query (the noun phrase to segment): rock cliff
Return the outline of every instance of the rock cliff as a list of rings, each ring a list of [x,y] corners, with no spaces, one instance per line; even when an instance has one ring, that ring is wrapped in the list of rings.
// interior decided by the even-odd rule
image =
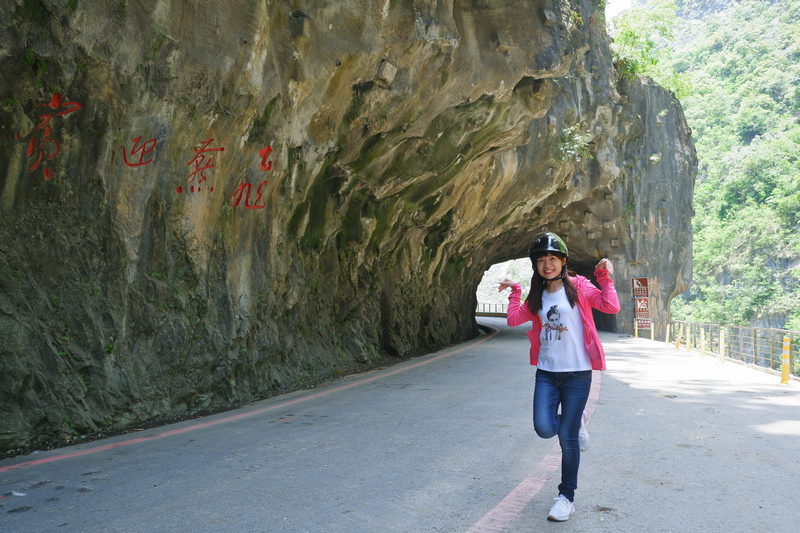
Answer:
[[[678,100],[646,79],[620,80],[611,59],[604,17],[596,1],[536,0],[350,0],[344,1],[0,0],[0,369],[0,448],[25,446],[251,400],[372,365],[382,357],[414,355],[476,336],[475,290],[485,270],[494,263],[525,255],[531,236],[545,228],[562,234],[571,247],[573,268],[586,275],[603,255],[613,259],[623,312],[599,321],[611,330],[631,331],[634,311],[629,278],[649,277],[655,323],[666,321],[669,299],[686,289],[690,275],[692,194],[697,159]]]

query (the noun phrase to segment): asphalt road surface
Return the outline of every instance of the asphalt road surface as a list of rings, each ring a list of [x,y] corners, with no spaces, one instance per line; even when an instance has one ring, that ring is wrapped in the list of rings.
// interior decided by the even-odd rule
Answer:
[[[495,532],[792,532],[800,530],[796,519],[800,468],[800,384],[779,385],[781,377],[651,341],[615,334],[601,334],[609,370],[595,373],[589,405],[591,448],[583,454],[574,514],[566,523],[546,522],[559,483],[560,455],[557,439],[542,440],[532,431],[531,402],[535,368],[529,366],[526,327],[506,328],[504,319],[483,318],[478,321],[499,330],[476,340],[401,364],[258,403],[239,410],[72,447],[0,461],[0,532]]]

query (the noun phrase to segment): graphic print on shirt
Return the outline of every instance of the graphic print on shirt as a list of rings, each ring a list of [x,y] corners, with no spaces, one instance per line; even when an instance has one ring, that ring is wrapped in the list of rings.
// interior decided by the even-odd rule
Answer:
[[[561,322],[561,316],[557,305],[552,305],[546,314],[547,322],[543,326],[544,332],[543,336],[545,341],[549,341],[548,345],[554,341],[561,340],[561,335],[563,331],[569,331]]]

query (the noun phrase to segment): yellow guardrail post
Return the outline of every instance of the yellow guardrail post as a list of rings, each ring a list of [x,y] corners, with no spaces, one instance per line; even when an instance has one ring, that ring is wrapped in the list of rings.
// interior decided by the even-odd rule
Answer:
[[[782,372],[781,384],[788,385],[789,380],[790,360],[790,339],[788,336],[784,336],[783,343],[782,362],[781,366]]]
[[[635,318],[634,320],[634,327],[635,339],[638,339],[638,322]]]
[[[682,335],[682,328],[680,324],[679,323],[677,330],[677,335],[676,342],[675,346],[676,350],[680,348],[681,339]]]
[[[691,332],[691,327],[687,322],[686,327],[686,348],[687,352],[692,350],[691,349],[692,345]]]

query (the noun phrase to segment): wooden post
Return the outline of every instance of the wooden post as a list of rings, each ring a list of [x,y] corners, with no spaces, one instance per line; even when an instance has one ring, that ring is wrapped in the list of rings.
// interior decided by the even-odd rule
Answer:
[[[769,346],[770,368],[775,370],[775,350],[773,334],[773,330],[769,328]]]
[[[705,325],[701,323],[700,328],[700,346],[701,356],[705,357],[706,353],[706,348],[705,329]]]

